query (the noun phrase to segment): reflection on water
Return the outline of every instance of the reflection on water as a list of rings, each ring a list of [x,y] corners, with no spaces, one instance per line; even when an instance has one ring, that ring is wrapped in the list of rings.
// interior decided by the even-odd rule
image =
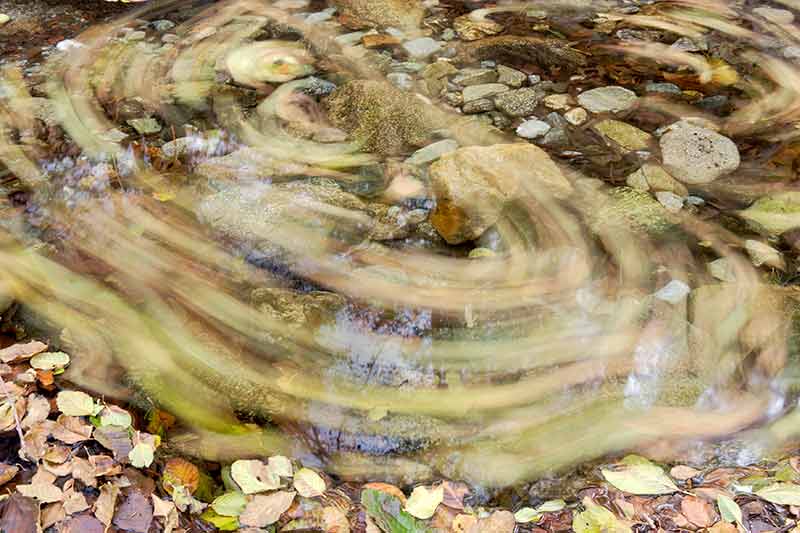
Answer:
[[[360,43],[363,37],[308,13],[306,2],[232,0],[221,2],[156,2],[123,20],[89,29],[46,61],[45,96],[32,96],[19,68],[5,66],[0,114],[3,126],[0,156],[8,171],[1,265],[4,278],[32,321],[74,354],[69,379],[108,397],[127,398],[137,389],[183,419],[183,433],[171,437],[174,446],[215,459],[289,452],[348,477],[418,479],[437,474],[493,485],[513,484],[604,453],[643,446],[669,455],[730,435],[752,443],[739,457],[792,438],[796,430],[791,318],[794,311],[791,266],[766,243],[786,247],[776,236],[794,227],[792,180],[768,156],[790,150],[797,135],[797,68],[774,52],[799,38],[795,25],[754,19],[744,7],[706,1],[648,5],[625,22],[629,37],[604,47],[564,20],[593,20],[597,32],[620,21],[626,6],[507,4],[460,18],[457,28],[489,38],[501,19],[505,35],[456,45],[448,61],[400,61]],[[694,199],[669,210],[671,197],[620,186],[620,178],[654,156],[651,133],[633,134],[600,111],[584,127],[556,126],[564,133],[543,151],[509,133],[515,127],[459,112],[442,101],[455,73],[495,53],[556,82],[663,75],[707,100],[714,91],[732,95],[723,114],[653,94],[639,99],[627,119],[650,131],[692,116],[678,127],[716,129],[738,142],[742,163],[721,181],[698,183],[702,164],[682,177]],[[747,60],[733,66],[716,57],[639,39],[648,31],[735,44]],[[402,89],[383,82],[388,65],[427,77],[427,90]],[[180,22],[167,41],[138,34],[134,27],[168,17]],[[494,101],[510,117],[530,116],[529,102],[508,96]],[[542,21],[543,12],[564,23],[539,38],[525,17]],[[445,30],[430,24],[403,27],[403,40]],[[768,241],[742,224],[749,217],[774,238]],[[463,15],[467,6],[442,5],[440,16]],[[449,149],[437,154],[411,151],[433,143]],[[737,214],[757,198],[769,196],[758,210]],[[749,255],[772,267],[757,269]]]

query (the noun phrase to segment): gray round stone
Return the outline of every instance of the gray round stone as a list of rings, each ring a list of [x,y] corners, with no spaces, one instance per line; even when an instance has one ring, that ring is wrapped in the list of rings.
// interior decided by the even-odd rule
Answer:
[[[679,122],[671,127],[660,139],[663,166],[676,178],[684,183],[691,184],[700,184],[712,182],[722,176],[735,170],[740,165],[740,157],[738,149],[732,140],[713,131],[684,122]]]
[[[580,94],[577,98],[581,106],[593,113],[604,113],[609,112],[613,113],[625,111],[633,107],[638,98],[634,92],[619,86],[607,86],[589,90]]]

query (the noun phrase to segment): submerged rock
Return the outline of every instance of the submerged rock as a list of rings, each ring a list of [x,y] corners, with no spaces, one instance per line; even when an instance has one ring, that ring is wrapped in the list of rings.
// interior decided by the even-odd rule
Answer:
[[[615,113],[625,111],[631,109],[635,104],[638,98],[634,92],[619,86],[609,86],[592,89],[584,92],[577,97],[581,106],[593,113]]]
[[[495,106],[509,116],[516,117],[529,116],[533,113],[541,100],[545,95],[544,91],[538,88],[523,88],[502,93],[495,97]]]
[[[394,27],[406,30],[420,28],[425,10],[420,1],[414,0],[334,0],[334,4],[344,16],[363,27]]]
[[[650,134],[622,121],[612,120],[602,120],[592,125],[592,129],[608,141],[609,141],[623,153],[627,153],[632,151],[647,150],[652,137]]]
[[[532,119],[524,122],[517,127],[516,132],[518,136],[529,139],[534,139],[546,134],[551,128],[550,124],[537,119]]]
[[[705,128],[682,121],[671,126],[667,132],[660,138],[660,144],[662,155],[662,161],[666,169],[676,178],[686,184],[702,184],[711,182],[737,169],[740,163],[740,157],[738,149],[731,139]]]
[[[757,231],[768,235],[777,235],[800,227],[800,192],[791,191],[760,198],[748,208],[737,214],[746,221]]]
[[[413,59],[423,59],[433,54],[441,49],[441,42],[435,40],[429,37],[421,37],[403,43],[403,48]]]
[[[481,39],[485,37],[495,35],[503,31],[503,25],[488,19],[474,20],[468,14],[457,17],[453,22],[453,28],[458,36],[465,41],[473,41]]]
[[[559,169],[543,150],[530,144],[522,143],[462,148],[445,155],[430,167],[431,183],[437,204],[430,221],[449,244],[457,244],[477,238],[488,228],[496,222],[507,203],[515,198],[522,182],[533,183],[554,196],[562,198],[570,194],[571,186]]]
[[[390,155],[406,152],[413,148],[425,145],[434,133],[443,123],[441,112],[432,106],[426,104],[411,94],[401,91],[386,82],[367,80],[355,80],[347,83],[337,88],[326,100],[329,119],[335,126],[348,132],[359,142],[363,144],[365,150]]]
[[[478,85],[497,82],[499,77],[497,71],[493,69],[481,68],[467,68],[461,70],[453,77],[451,81],[463,87],[474,85]]]
[[[559,67],[563,69],[570,70],[587,63],[585,56],[570,47],[568,42],[560,39],[550,39],[532,36],[524,36],[504,35],[481,39],[474,42],[463,43],[458,52],[458,59],[464,62],[479,61],[485,59],[524,61],[529,61],[544,67]]]

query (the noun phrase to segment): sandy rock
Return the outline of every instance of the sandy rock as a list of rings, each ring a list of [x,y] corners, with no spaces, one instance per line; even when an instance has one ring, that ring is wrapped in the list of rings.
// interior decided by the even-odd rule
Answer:
[[[662,155],[662,161],[667,171],[680,181],[687,184],[702,184],[711,182],[737,169],[740,163],[740,158],[738,150],[732,140],[713,131],[683,122],[679,122],[671,127],[660,139],[660,144]]]
[[[453,28],[458,36],[463,40],[468,41],[474,41],[489,36],[495,35],[499,33],[503,30],[503,26],[491,20],[487,19],[477,21],[472,19],[469,15],[464,15],[456,18],[453,22]]]
[[[471,85],[465,88],[462,93],[463,95],[463,100],[465,103],[498,94],[509,90],[507,86],[499,83],[485,83],[487,84]]]
[[[406,30],[420,28],[425,11],[421,1],[413,0],[334,0],[334,4],[339,10],[342,15],[364,27],[394,27]]]
[[[607,141],[609,141],[623,153],[640,150],[647,150],[652,137],[650,134],[622,121],[612,120],[609,119],[600,121],[592,125],[592,129],[600,135]]]
[[[442,157],[430,167],[431,182],[437,205],[431,217],[431,221],[441,235],[452,245],[477,238],[490,226],[496,222],[507,202],[516,197],[519,185],[522,181],[538,183],[545,190],[557,197],[564,197],[570,194],[571,186],[559,169],[543,150],[528,143],[475,146],[459,149]]]
[[[522,86],[527,78],[524,72],[502,65],[498,65],[497,69],[498,77],[498,82],[513,88],[518,88]]]
[[[524,88],[505,92],[495,97],[495,106],[507,115],[514,117],[519,117],[532,115],[539,103],[545,95],[544,91],[538,88]]]
[[[466,68],[461,70],[452,78],[452,82],[463,87],[474,85],[478,85],[490,83],[494,83],[498,81],[498,73],[495,69],[481,68]]]
[[[592,89],[584,92],[577,96],[578,101],[582,107],[593,113],[617,113],[631,109],[635,104],[638,98],[634,92],[619,86],[608,86]]]

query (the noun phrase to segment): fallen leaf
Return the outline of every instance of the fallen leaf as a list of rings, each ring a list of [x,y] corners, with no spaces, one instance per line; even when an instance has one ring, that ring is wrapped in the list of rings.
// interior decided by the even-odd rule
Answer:
[[[708,528],[708,533],[739,533],[739,529],[732,524],[722,521],[721,521]]]
[[[62,526],[61,533],[104,533],[105,529],[104,525],[97,519],[88,515],[82,515],[80,516],[72,517]]]
[[[78,457],[74,457],[71,463],[72,471],[72,476],[88,486],[95,487],[97,486],[97,476],[94,468],[88,460]]]
[[[94,430],[94,439],[107,449],[112,451],[115,458],[121,462],[127,462],[129,453],[133,446],[130,436],[127,429],[119,426],[103,426]]]
[[[291,506],[295,496],[295,492],[289,491],[278,491],[267,495],[257,494],[252,499],[247,505],[239,517],[240,524],[253,527],[265,527],[277,522],[282,514]]]
[[[403,510],[401,500],[388,492],[369,488],[365,488],[361,494],[361,502],[370,517],[382,531],[393,533],[428,533],[428,528],[424,523]]]
[[[460,510],[464,510],[464,499],[470,492],[469,487],[464,483],[454,482],[445,480],[441,484],[444,491],[443,505],[455,509]]]
[[[51,435],[56,439],[66,444],[74,444],[88,440],[91,438],[94,428],[91,424],[87,423],[80,417],[61,415],[51,427]]]
[[[0,360],[5,363],[19,362],[28,359],[37,354],[45,351],[49,347],[45,344],[38,341],[30,341],[32,342],[16,344],[0,350]]]
[[[679,490],[672,480],[665,474],[661,468],[655,465],[636,464],[623,466],[615,470],[602,469],[602,473],[606,480],[617,489],[633,494],[642,495],[655,495],[672,493]]]
[[[685,481],[695,477],[701,473],[701,471],[686,465],[679,465],[674,467],[670,470],[670,474],[672,477],[681,481]]]
[[[43,352],[33,356],[30,361],[31,368],[44,371],[62,369],[66,367],[70,363],[70,359],[69,355],[63,352]]]
[[[231,465],[231,476],[245,495],[277,489],[281,486],[279,477],[272,472],[262,461],[254,460],[238,460]]]
[[[114,405],[107,405],[101,410],[99,417],[101,426],[116,426],[124,428],[128,428],[132,425],[133,421],[131,414],[127,411]]]
[[[382,492],[384,492],[397,498],[405,505],[406,497],[402,490],[395,486],[390,484],[377,482],[372,483],[368,483],[363,486],[364,489],[376,490]]]
[[[120,529],[131,531],[138,533],[147,533],[150,528],[153,518],[153,509],[151,501],[141,492],[137,490],[132,490],[128,494],[114,514],[113,525]]]
[[[4,485],[10,481],[16,476],[19,471],[19,467],[11,465],[4,463],[0,463],[0,486]]]
[[[58,409],[66,415],[73,416],[93,416],[99,412],[102,408],[87,394],[80,391],[60,391],[56,398]]]
[[[40,515],[40,523],[42,531],[46,530],[54,525],[59,524],[67,519],[67,515],[61,502],[56,502],[49,504],[45,504],[41,506]]]
[[[460,514],[455,517],[451,525],[451,530],[455,533],[466,533],[470,528],[476,524],[478,520],[475,516],[466,514]]]
[[[705,500],[692,496],[685,496],[681,502],[681,512],[690,522],[699,527],[708,527],[714,523],[717,519],[716,514],[711,504]]]
[[[50,482],[51,483],[35,483],[24,485],[17,485],[16,490],[24,496],[38,501],[41,503],[46,503],[59,502],[63,500],[63,495],[62,490]]]
[[[513,515],[508,511],[494,511],[492,514],[485,518],[480,519],[477,523],[470,527],[467,533],[512,533],[515,529],[515,523]]]
[[[107,527],[110,526],[115,512],[116,502],[120,489],[114,483],[108,482],[103,485],[100,489],[100,494],[93,506],[93,512],[97,519]]]
[[[239,521],[237,517],[219,515],[212,509],[208,509],[200,515],[200,519],[210,524],[220,531],[244,531],[239,529]]]
[[[173,500],[177,508],[182,512],[188,512],[192,514],[197,514],[202,512],[207,506],[192,496],[186,487],[179,485],[174,485],[173,487],[172,494]]]
[[[41,422],[47,419],[50,413],[50,402],[43,396],[36,394],[32,394],[27,399],[26,413],[20,424],[23,429],[28,429]]]
[[[271,471],[277,475],[283,477],[293,477],[293,469],[291,461],[286,456],[273,456],[268,458],[268,466]]]
[[[414,517],[422,519],[428,519],[433,516],[438,506],[442,503],[444,495],[443,487],[441,485],[433,489],[428,489],[422,485],[415,488],[405,505],[405,510]]]
[[[117,464],[112,458],[106,455],[89,455],[88,460],[93,470],[93,474],[98,477],[103,476],[111,476],[120,474],[122,470],[121,465]]]
[[[152,446],[144,443],[139,443],[131,449],[128,455],[131,465],[137,468],[145,468],[150,466],[154,459],[154,450]]]
[[[37,526],[39,523],[39,505],[33,500],[16,493],[13,493],[4,503],[2,515],[0,518],[0,531],[12,533],[37,533]]]
[[[717,498],[717,503],[722,520],[728,522],[742,525],[742,518],[743,518],[741,509],[733,499],[724,495],[719,495]]]
[[[154,517],[167,518],[172,512],[176,508],[174,503],[170,501],[166,500],[160,498],[154,494],[151,494],[151,498],[153,505],[153,513]]]
[[[590,499],[586,498],[583,503],[586,510],[575,514],[573,518],[572,526],[575,533],[631,533],[631,528],[618,520],[616,516],[607,509],[594,503]]]
[[[325,492],[326,488],[325,482],[319,474],[307,468],[303,468],[295,473],[293,485],[295,489],[300,496],[310,498],[320,496]]]
[[[323,525],[325,533],[350,533],[350,528],[348,519],[344,512],[336,507],[330,506],[325,506],[321,512]]]
[[[69,515],[75,514],[86,510],[90,507],[83,493],[71,489],[64,491],[64,496],[63,505],[65,513]]]
[[[161,482],[166,492],[171,493],[174,485],[183,485],[192,495],[197,489],[200,482],[200,470],[196,465],[182,458],[171,458],[165,465],[163,470]]]
[[[516,522],[521,523],[538,522],[542,517],[543,513],[548,512],[558,512],[566,507],[566,501],[559,499],[555,500],[550,500],[545,502],[536,508],[524,507],[517,511],[514,515]]]
[[[775,483],[755,492],[757,496],[771,503],[782,505],[800,505],[800,486],[790,483]]]
[[[248,502],[245,495],[239,492],[228,492],[216,498],[210,505],[217,514],[223,516],[238,517],[243,511]]]

